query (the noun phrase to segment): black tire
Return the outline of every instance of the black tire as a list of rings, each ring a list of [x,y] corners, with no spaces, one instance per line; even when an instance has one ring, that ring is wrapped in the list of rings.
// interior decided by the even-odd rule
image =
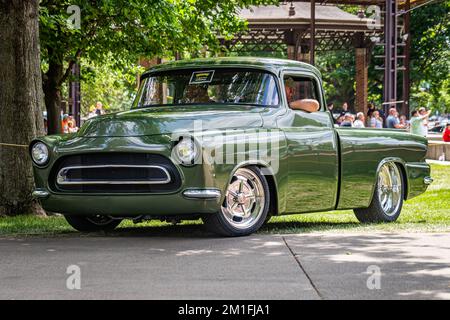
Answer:
[[[268,183],[266,179],[259,168],[254,166],[238,169],[235,174],[239,172],[239,170],[248,170],[252,172],[255,178],[259,180],[258,188],[263,190],[264,194],[263,198],[259,204],[262,205],[260,212],[252,225],[247,228],[237,228],[230,223],[222,212],[217,212],[217,213],[202,217],[205,227],[210,231],[216,234],[229,237],[246,236],[255,232],[267,221],[270,203],[270,191]],[[221,208],[225,208],[226,198]],[[257,208],[256,204],[253,208]],[[256,189],[256,184],[254,184],[254,185]],[[230,186],[233,181],[232,179]]]
[[[84,216],[64,215],[66,221],[75,229],[81,232],[90,232],[107,231],[111,231],[117,227],[121,223],[121,219],[113,219],[102,216]]]
[[[378,192],[380,180],[379,175],[380,177],[381,170],[379,170],[372,200],[368,208],[364,208],[354,209],[355,215],[360,222],[365,223],[374,223],[393,222],[397,220],[400,214],[402,209],[405,189],[405,183],[401,168],[396,164],[392,162],[389,162],[383,165],[391,165],[397,169],[393,171],[398,172],[398,179],[401,183],[400,184],[399,198],[398,203],[395,207],[392,212],[387,212],[384,208]]]

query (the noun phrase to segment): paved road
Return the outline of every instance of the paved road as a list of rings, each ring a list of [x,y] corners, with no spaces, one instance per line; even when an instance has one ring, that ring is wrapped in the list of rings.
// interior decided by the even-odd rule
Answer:
[[[0,238],[0,299],[225,299],[405,299],[409,298],[428,299],[450,299],[450,234],[330,234],[278,235],[256,235],[244,238],[215,238],[208,235],[186,234],[181,236],[170,234],[153,236],[143,233],[123,233],[119,231],[113,236],[71,236],[43,238]],[[68,265],[78,265],[81,271],[81,290],[68,290],[66,286]],[[366,284],[370,275],[369,284],[376,289],[369,290]],[[376,277],[379,270],[381,274],[379,283]]]

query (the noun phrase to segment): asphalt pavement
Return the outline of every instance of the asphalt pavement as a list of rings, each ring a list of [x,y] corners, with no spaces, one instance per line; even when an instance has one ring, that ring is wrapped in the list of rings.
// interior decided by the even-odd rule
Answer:
[[[0,237],[0,299],[277,299],[450,299],[450,235],[434,233],[397,233],[343,234],[257,235],[239,238],[220,238],[199,234],[163,234],[153,235],[151,231],[123,232],[119,230],[112,235],[81,236],[77,234],[48,237]]]

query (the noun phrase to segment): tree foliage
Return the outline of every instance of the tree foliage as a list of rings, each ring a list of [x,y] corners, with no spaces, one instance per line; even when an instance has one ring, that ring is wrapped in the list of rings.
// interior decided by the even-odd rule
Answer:
[[[444,112],[450,112],[449,90],[450,74],[450,1],[446,0],[420,7],[411,11],[410,29],[411,45],[411,108],[422,106],[427,106],[435,111]],[[351,101],[354,93],[351,89],[354,85],[355,78],[354,51],[337,51],[319,54],[317,60],[317,64],[323,75],[329,102],[341,103],[343,99]],[[374,56],[383,55],[384,49],[380,46],[373,48],[369,67],[368,100],[379,106],[382,101],[384,72],[374,68],[383,64],[385,62]],[[341,8],[351,13],[355,13],[357,8],[350,6],[342,6]],[[401,94],[402,73],[400,71],[398,80],[399,86],[397,93]]]
[[[137,63],[132,63],[118,67],[113,57],[111,55],[101,63],[90,61],[87,59],[81,59],[81,80],[80,78],[82,96],[81,103],[81,112],[85,117],[93,107],[94,108],[97,101],[102,102],[104,109],[108,112],[114,112],[124,110],[130,107],[136,91],[136,83],[137,75],[143,72],[143,68],[138,66]]]
[[[46,0],[41,0],[40,31],[43,64],[48,66],[43,77],[47,108],[51,122],[58,122],[58,114],[61,86],[69,76],[71,67],[81,56],[92,62],[100,63],[110,55],[126,64],[137,60],[139,56],[155,57],[172,57],[178,52],[199,50],[205,46],[211,51],[218,51],[220,44],[218,37],[228,38],[245,28],[245,22],[238,18],[237,12],[240,8],[255,4],[275,3],[275,0],[238,0],[224,1],[202,0]],[[72,14],[67,8],[76,4],[81,10],[80,20],[81,28],[74,28],[68,21]],[[49,122],[49,133],[54,133],[58,128],[52,127]]]
[[[450,112],[449,86],[450,80],[450,1],[446,0],[433,4],[427,5],[411,12],[411,39],[412,43],[411,52],[411,64],[412,106],[428,106],[436,111],[445,112]]]
[[[351,107],[354,103],[355,87],[355,55],[354,51],[334,51],[319,54],[316,59],[317,65],[322,74],[327,101],[334,104],[335,108],[339,108],[344,102],[350,103]]]

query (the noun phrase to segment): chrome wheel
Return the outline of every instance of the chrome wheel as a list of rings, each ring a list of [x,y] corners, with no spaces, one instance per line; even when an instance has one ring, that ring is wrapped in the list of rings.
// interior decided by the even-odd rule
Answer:
[[[378,180],[378,188],[377,192],[379,201],[383,210],[386,215],[390,216],[394,216],[397,212],[402,201],[402,178],[399,169],[395,163],[391,162],[386,162],[388,163],[383,164],[379,171]]]
[[[235,228],[241,230],[250,228],[258,222],[265,209],[265,193],[263,185],[258,176],[251,170],[245,168],[241,168],[236,171],[232,178],[225,195],[225,199],[220,212],[229,224]]]

